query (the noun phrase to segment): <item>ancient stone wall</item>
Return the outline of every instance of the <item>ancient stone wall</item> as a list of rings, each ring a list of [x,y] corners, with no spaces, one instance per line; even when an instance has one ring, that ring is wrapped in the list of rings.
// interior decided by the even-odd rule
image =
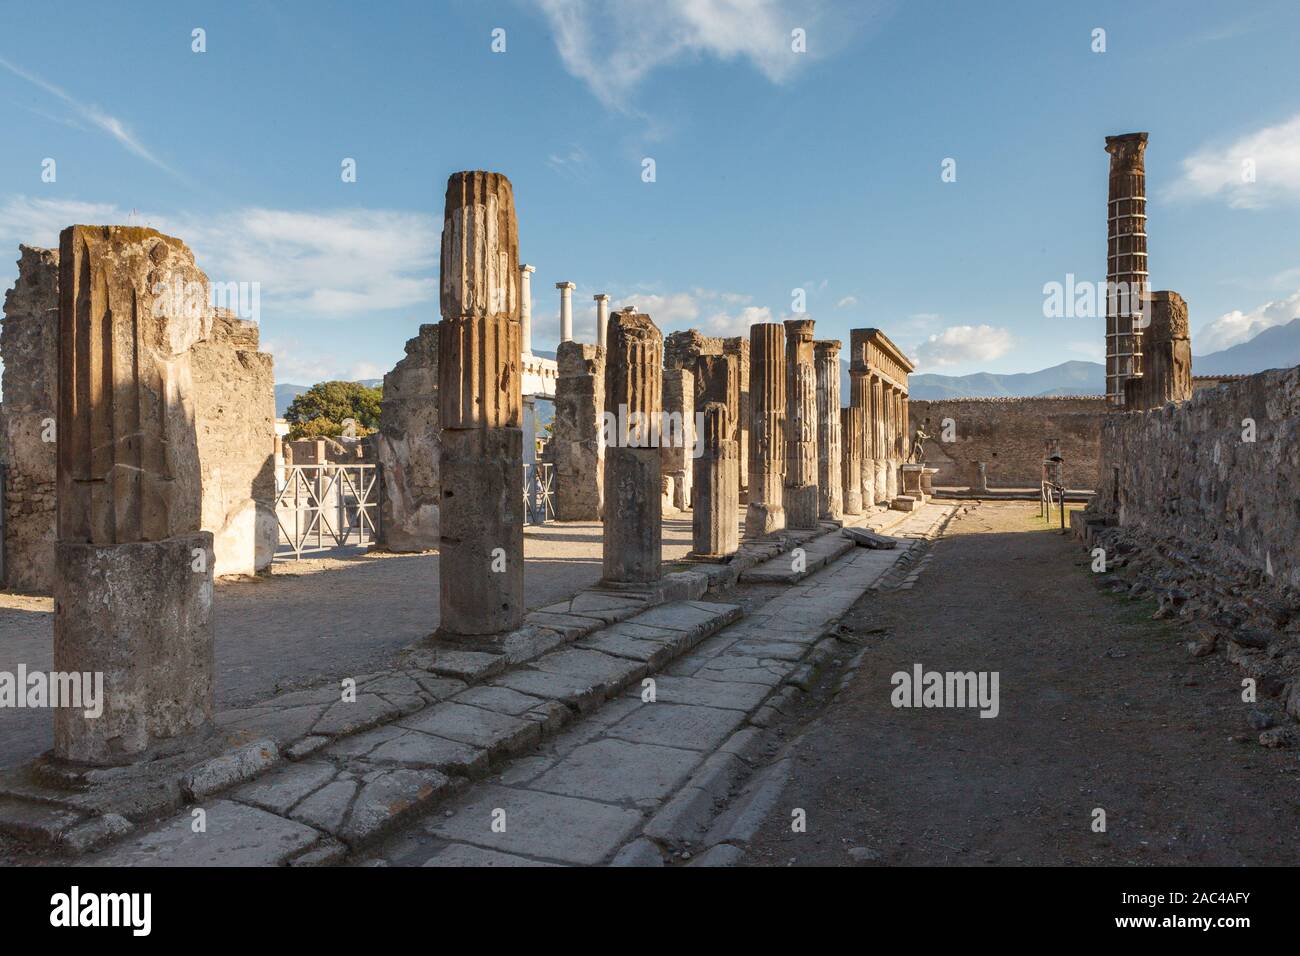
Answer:
[[[1097,487],[1101,424],[1111,412],[1103,396],[1074,397],[994,398],[938,400],[909,400],[910,429],[922,428],[932,438],[925,443],[926,464],[939,469],[932,482],[938,486],[968,486],[977,462],[985,461],[989,487],[1038,487],[1046,443],[1057,438],[1064,463],[1063,475],[1068,488],[1085,489]],[[953,420],[955,441],[942,442],[944,418]]]
[[[3,401],[0,405],[0,461],[6,469],[3,509],[4,576],[0,586],[21,590],[48,593],[53,585],[56,493],[54,427],[57,381],[58,291],[58,251],[20,246],[19,273],[15,286],[7,292],[4,303],[5,318],[0,328],[0,354],[3,358]]]
[[[1122,527],[1137,526],[1148,536],[1197,551],[1203,560],[1234,571],[1257,571],[1262,583],[1300,591],[1300,367],[1263,372],[1208,390],[1197,391],[1189,401],[1149,411],[1118,414],[1106,422],[1101,431],[1100,479],[1090,511],[1115,520]],[[1246,441],[1248,420],[1253,423],[1254,441]]]
[[[272,356],[259,350],[258,324],[217,309],[208,339],[198,342],[190,352],[195,400],[195,426],[201,472],[202,504],[201,528],[214,534],[215,575],[255,574],[271,565],[279,535],[274,511],[275,485],[273,466],[276,415]]]
[[[384,378],[379,431],[375,437],[376,455],[383,472],[384,498],[382,505],[381,546],[396,553],[438,549],[440,533],[439,397],[438,324],[422,324],[417,335],[406,342],[405,356]]]

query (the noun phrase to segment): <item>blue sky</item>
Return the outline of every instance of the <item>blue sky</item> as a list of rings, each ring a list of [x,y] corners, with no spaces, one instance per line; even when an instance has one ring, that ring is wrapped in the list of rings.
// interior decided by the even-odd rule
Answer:
[[[737,335],[751,322],[788,317],[794,288],[803,288],[820,338],[846,338],[850,327],[879,326],[932,373],[1019,372],[1102,355],[1102,319],[1043,317],[1044,283],[1105,280],[1106,135],[1146,129],[1152,286],[1180,291],[1191,305],[1194,350],[1201,355],[1300,314],[1300,70],[1300,5],[1293,3],[814,2],[789,0],[281,3],[60,4],[58,10],[6,0],[0,6],[0,224],[0,286],[12,283],[18,241],[48,245],[71,222],[146,222],[188,241],[213,281],[259,283],[263,344],[275,354],[278,381],[304,383],[330,377],[380,377],[421,323],[437,321],[437,254],[445,179],[453,170],[488,167],[515,183],[523,258],[533,264],[534,345],[552,349],[558,336],[558,280],[574,281],[577,337],[594,338],[594,292],[648,310],[663,328]],[[356,159],[357,182],[342,182],[343,159]],[[792,52],[791,30],[806,31],[806,53]],[[206,53],[191,51],[194,28],[206,30]],[[941,181],[944,159],[956,160],[956,182]],[[505,53],[492,52],[493,29],[505,29]],[[44,159],[56,160],[56,181],[42,182]],[[1242,182],[1241,161],[1255,162],[1255,182]],[[1093,29],[1105,29],[1105,52],[1093,52]],[[645,157],[655,160],[655,182],[641,180]]]

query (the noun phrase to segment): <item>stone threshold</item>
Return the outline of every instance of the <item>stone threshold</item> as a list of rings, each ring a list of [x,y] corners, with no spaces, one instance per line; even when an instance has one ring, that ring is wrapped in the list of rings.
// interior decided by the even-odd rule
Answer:
[[[662,865],[677,858],[681,849],[735,842],[749,821],[718,815],[718,806],[756,770],[768,745],[761,735],[817,679],[819,667],[853,653],[837,637],[837,622],[855,602],[884,579],[914,549],[910,546],[884,551],[859,549],[778,595],[688,651],[655,676],[655,701],[645,702],[642,687],[632,687],[551,740],[544,741],[450,800],[442,810],[360,856],[360,864],[433,866]],[[936,506],[910,523],[917,537],[930,538],[955,508]],[[489,825],[495,812],[504,813],[504,833]]]

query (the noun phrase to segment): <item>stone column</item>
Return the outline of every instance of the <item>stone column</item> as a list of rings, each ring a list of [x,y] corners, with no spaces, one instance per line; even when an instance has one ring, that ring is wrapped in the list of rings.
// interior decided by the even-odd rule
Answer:
[[[786,381],[783,325],[776,323],[756,323],[750,327],[751,361],[750,391],[751,429],[749,448],[749,488],[745,532],[750,537],[770,534],[785,527],[783,495],[786,395]]]
[[[694,521],[707,521],[706,538],[710,541],[732,542],[731,533],[738,535],[739,479],[739,442],[740,380],[738,356],[732,353],[718,355],[701,355],[695,361],[695,409],[701,412],[713,402],[725,407],[724,432],[720,437],[730,444],[721,444],[715,449],[708,445],[708,432],[698,438],[704,457],[713,456],[703,466],[699,457],[695,459],[693,494]],[[699,485],[702,466],[707,479],[716,483],[707,490]],[[697,529],[696,550],[701,550],[700,533]],[[739,544],[732,543],[723,553],[734,551]],[[729,522],[722,530],[718,531],[718,521]],[[703,518],[699,517],[702,510],[710,513]],[[725,508],[730,508],[730,518],[726,516]],[[699,496],[709,494],[707,500]]]
[[[837,339],[814,342],[815,356],[817,423],[817,480],[819,517],[838,521],[843,515],[843,502],[841,478],[840,385],[839,355],[841,344]]]
[[[660,439],[662,475],[672,480],[673,486],[672,506],[680,511],[690,509],[693,472],[691,461],[691,452],[694,442],[695,385],[693,372],[684,368],[664,370],[662,405],[664,416],[663,429]]]
[[[872,408],[871,377],[856,355],[851,357],[849,370],[850,388],[848,407],[858,409],[853,419],[860,431],[853,444],[860,459],[853,467],[858,479],[856,498],[860,510],[874,504],[874,467],[872,455],[872,442],[871,421]],[[850,445],[846,433],[841,438],[846,456]],[[848,489],[846,485],[842,492],[847,503]]]
[[[527,354],[532,354],[531,315],[531,274],[536,271],[534,266],[527,264],[520,264],[520,312],[521,334],[521,352]]]
[[[648,315],[640,314],[629,307],[613,315],[609,324],[609,349],[605,370],[605,407],[607,423],[611,414],[618,423],[613,442],[607,446],[605,466],[605,511],[603,545],[603,583],[610,585],[644,585],[658,581],[661,571],[662,514],[660,490],[660,453],[651,443],[661,413],[663,337]]]
[[[787,411],[785,425],[786,440],[784,494],[787,528],[813,531],[818,528],[816,371],[813,340],[814,322],[806,319],[786,320],[786,387]]]
[[[1126,407],[1130,410],[1158,408],[1169,402],[1183,402],[1192,396],[1192,363],[1186,303],[1178,293],[1170,291],[1157,291],[1150,294],[1146,308],[1148,324],[1142,335],[1144,372],[1141,378],[1128,380],[1126,384]]]
[[[606,354],[602,347],[574,342],[560,344],[557,353],[558,375],[556,385],[554,430],[552,443],[555,466],[555,503],[557,519],[563,521],[599,520],[602,514],[603,496],[604,447],[601,417],[604,407],[604,382]]]
[[[863,466],[862,443],[865,431],[862,425],[862,408],[851,405],[839,410],[840,416],[842,443],[841,456],[841,476],[844,514],[853,515],[861,514],[863,510],[862,490],[863,484],[861,471]]]
[[[574,282],[558,282],[555,287],[560,291],[561,298],[560,315],[560,342],[573,341],[572,304],[572,293],[576,286]]]
[[[523,616],[522,376],[517,223],[511,183],[504,175],[489,172],[469,171],[452,174],[447,185],[441,255],[441,313],[439,352],[441,437],[440,464],[442,491],[440,569],[441,619],[439,634],[451,637],[501,634],[520,626]]]
[[[887,488],[887,478],[888,470],[885,413],[885,399],[886,391],[883,381],[876,376],[872,376],[870,384],[871,392],[870,432],[872,461],[871,474],[873,480],[872,497],[873,504],[888,504],[890,497]]]
[[[738,444],[739,486],[742,503],[747,501],[750,421],[751,408],[749,397],[750,344],[749,338],[740,336],[723,339],[723,352],[736,357],[739,383],[739,416],[736,434]]]
[[[211,532],[200,531],[201,495],[190,348],[209,334],[213,316],[208,303],[208,282],[183,242],[146,228],[73,226],[63,230],[60,239],[57,447],[57,528],[53,664],[56,672],[103,673],[103,714],[88,719],[80,706],[54,709],[54,754],[62,760],[92,764],[127,763],[204,727],[212,715],[214,662],[212,616],[213,549]]]
[[[691,556],[703,560],[721,560],[739,548],[738,495],[738,453],[736,441],[731,437],[735,432],[730,409],[723,402],[708,402],[703,408],[702,454],[693,460],[695,497],[692,519],[693,549]]]
[[[602,349],[606,348],[607,342],[607,335],[609,295],[603,293],[593,296],[596,305],[596,341]]]
[[[886,464],[885,503],[891,502],[899,493],[899,464],[897,447],[898,441],[897,392],[892,385],[884,384],[883,388],[885,427],[885,447]]]

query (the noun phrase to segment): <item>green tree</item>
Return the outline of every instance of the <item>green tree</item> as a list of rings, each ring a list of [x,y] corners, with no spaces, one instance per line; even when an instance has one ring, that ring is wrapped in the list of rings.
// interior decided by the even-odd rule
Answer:
[[[360,437],[374,432],[378,428],[382,388],[364,386],[356,382],[329,381],[315,384],[307,391],[294,398],[284,416],[291,426],[289,436],[291,440],[328,436],[335,437],[343,434],[343,422],[350,418],[356,422],[355,436]]]

